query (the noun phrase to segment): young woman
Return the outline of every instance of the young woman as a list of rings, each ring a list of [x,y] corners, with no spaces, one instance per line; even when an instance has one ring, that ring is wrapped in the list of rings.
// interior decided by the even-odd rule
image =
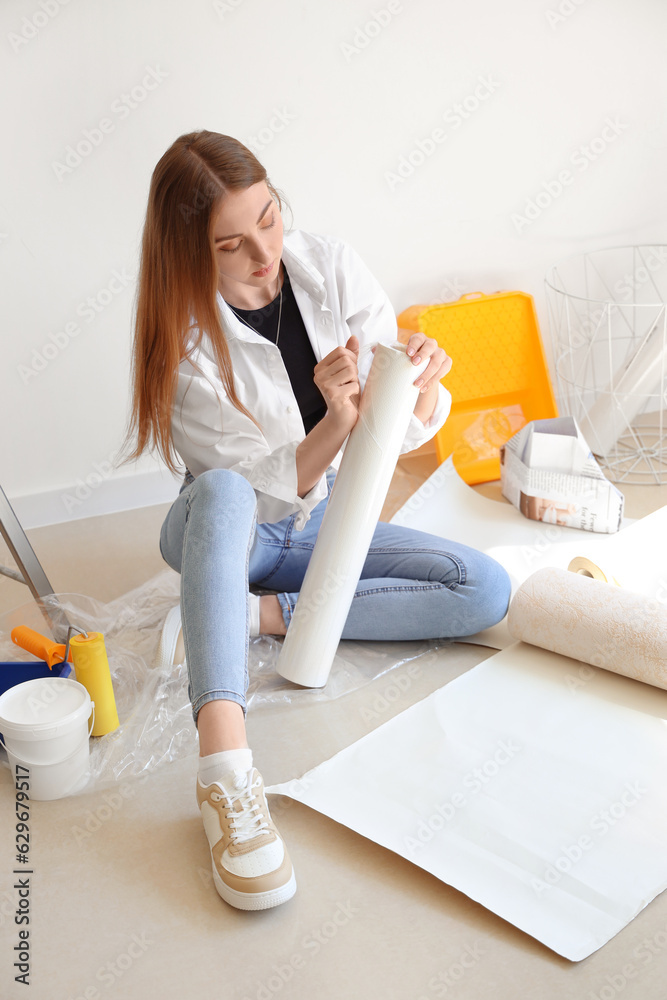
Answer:
[[[185,481],[161,529],[160,548],[165,561],[181,575],[181,598],[176,625],[182,631],[192,707],[200,745],[197,797],[211,851],[214,881],[221,898],[241,909],[265,909],[289,899],[297,888],[288,852],[271,818],[245,733],[248,635],[286,633],[345,443],[358,417],[357,406],[376,344],[397,340],[396,318],[389,300],[356,253],[341,240],[296,230],[283,234],[282,201],[255,156],[235,138],[203,130],[179,137],[159,160],[152,176],[143,238],[133,358],[134,392],[131,431],[137,437],[134,457],[152,445],[174,472],[179,455],[186,468]],[[431,535],[379,522],[344,629],[343,638],[400,639],[468,636],[497,622],[507,613],[510,580],[498,563],[473,549]],[[449,415],[450,395],[439,383],[452,363],[435,341],[415,332],[407,343],[414,363],[429,358],[402,451],[411,451],[433,436]],[[276,592],[260,598],[248,592],[251,584]]]

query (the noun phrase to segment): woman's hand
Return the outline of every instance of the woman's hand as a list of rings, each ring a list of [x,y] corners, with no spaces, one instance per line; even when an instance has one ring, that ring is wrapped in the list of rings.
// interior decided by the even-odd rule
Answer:
[[[449,372],[452,366],[452,360],[438,344],[435,339],[426,337],[423,333],[415,332],[410,335],[406,345],[407,353],[411,358],[414,365],[429,357],[429,364],[425,371],[414,383],[419,389],[421,393],[425,393],[438,384],[443,377]]]
[[[324,474],[357,421],[360,392],[357,364],[359,352],[359,342],[357,336],[351,336],[344,347],[337,347],[314,367],[314,381],[326,401],[327,413],[310,431],[296,449],[296,459],[298,486],[298,495],[303,498]]]
[[[399,338],[406,343],[407,352],[415,366],[428,357],[430,363],[419,378],[415,380],[414,385],[420,390],[414,410],[415,414],[425,425],[431,417],[437,405],[439,381],[449,372],[452,366],[452,360],[433,338],[427,338],[424,333],[403,331],[403,336]]]
[[[325,400],[329,417],[336,425],[348,433],[357,422],[360,390],[357,364],[359,353],[359,342],[357,336],[351,336],[344,347],[337,347],[315,366],[314,373],[314,381]]]

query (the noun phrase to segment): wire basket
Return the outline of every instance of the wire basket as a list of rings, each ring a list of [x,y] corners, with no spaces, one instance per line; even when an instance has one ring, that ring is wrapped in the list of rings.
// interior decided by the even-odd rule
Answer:
[[[598,462],[611,482],[634,484],[667,484],[667,244],[618,247],[571,256],[549,268],[545,281],[560,413],[574,417]]]

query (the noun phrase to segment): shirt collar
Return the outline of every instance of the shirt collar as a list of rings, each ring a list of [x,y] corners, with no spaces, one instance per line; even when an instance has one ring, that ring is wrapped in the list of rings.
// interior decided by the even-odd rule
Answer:
[[[283,260],[291,281],[295,281],[302,286],[309,295],[317,301],[319,305],[323,305],[326,297],[324,277],[305,256],[298,253],[292,245],[295,241],[296,234],[289,232],[283,237]]]

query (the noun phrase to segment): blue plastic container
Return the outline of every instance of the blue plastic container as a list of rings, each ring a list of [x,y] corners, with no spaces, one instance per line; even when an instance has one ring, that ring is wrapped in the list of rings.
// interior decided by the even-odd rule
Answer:
[[[56,664],[52,670],[48,667],[47,661],[18,661],[0,662],[0,695],[10,688],[22,682],[42,677],[57,676],[68,677],[71,672],[72,663]]]

